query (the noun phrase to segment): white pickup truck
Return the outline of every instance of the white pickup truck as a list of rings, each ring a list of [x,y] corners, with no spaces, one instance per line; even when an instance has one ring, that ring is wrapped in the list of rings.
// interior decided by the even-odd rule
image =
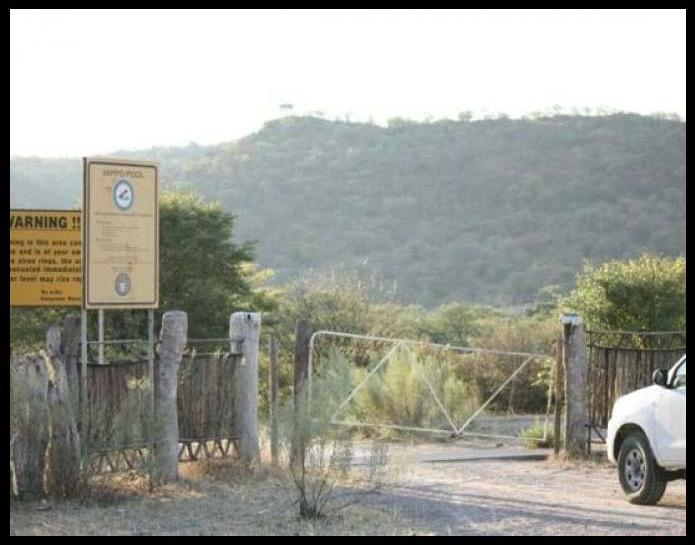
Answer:
[[[654,385],[629,393],[615,401],[607,431],[607,454],[610,461],[618,466],[619,481],[629,501],[638,504],[655,504],[662,498],[668,481],[686,477],[686,356],[684,355],[670,370],[658,369],[653,374]]]

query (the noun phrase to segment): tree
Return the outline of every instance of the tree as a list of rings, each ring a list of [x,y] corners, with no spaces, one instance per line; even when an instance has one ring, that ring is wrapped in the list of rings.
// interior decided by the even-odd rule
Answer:
[[[587,262],[577,278],[576,288],[563,301],[564,309],[579,313],[590,328],[608,330],[647,331],[673,331],[685,329],[685,258],[658,257],[643,253],[639,258],[624,261],[610,260],[597,267]]]
[[[253,244],[248,242],[240,245],[235,244],[232,239],[235,216],[224,211],[218,202],[206,202],[193,192],[165,192],[160,198],[160,313],[175,309],[187,311],[189,318],[189,336],[194,337],[221,337],[227,334],[229,316],[231,312],[246,307],[254,296],[243,265],[253,261]]]

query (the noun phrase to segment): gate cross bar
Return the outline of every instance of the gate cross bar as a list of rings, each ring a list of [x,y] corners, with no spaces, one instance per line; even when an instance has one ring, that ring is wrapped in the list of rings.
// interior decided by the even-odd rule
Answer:
[[[355,387],[349,395],[340,405],[331,418],[331,422],[335,424],[335,419],[338,414],[353,398],[357,393],[378,370],[383,364],[387,362],[393,353],[399,348],[403,346],[402,342],[398,342],[380,361],[375,367],[359,385]]]
[[[460,429],[455,432],[460,435],[465,429],[485,408],[504,388],[519,373],[534,357],[528,357],[507,379],[467,420]]]

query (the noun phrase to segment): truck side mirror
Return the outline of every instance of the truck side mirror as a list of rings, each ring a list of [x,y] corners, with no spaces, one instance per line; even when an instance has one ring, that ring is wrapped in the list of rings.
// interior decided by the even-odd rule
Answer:
[[[685,387],[686,385],[686,375],[677,375],[674,380],[672,386],[674,388]]]
[[[668,373],[666,369],[661,368],[654,371],[653,376],[653,383],[657,385],[665,387],[667,383]]]

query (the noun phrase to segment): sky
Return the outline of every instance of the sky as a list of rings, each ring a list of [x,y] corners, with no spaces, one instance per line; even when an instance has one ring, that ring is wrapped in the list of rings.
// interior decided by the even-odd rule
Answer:
[[[472,111],[476,117],[503,113],[515,118],[556,107],[614,111],[675,113],[685,119],[686,10],[11,10],[10,15],[10,156],[75,157],[107,154],[114,151],[197,143],[204,146],[234,140],[260,129],[266,121],[286,115],[322,114],[325,118],[383,123],[398,116],[415,120],[454,118],[462,111]],[[291,103],[291,111],[279,106]]]

